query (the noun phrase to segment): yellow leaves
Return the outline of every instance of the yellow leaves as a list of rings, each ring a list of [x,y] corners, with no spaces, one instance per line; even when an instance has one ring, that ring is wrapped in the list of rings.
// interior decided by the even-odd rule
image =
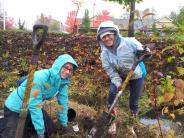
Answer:
[[[173,85],[174,81],[173,79],[167,78],[167,80],[168,86],[169,86]]]
[[[39,90],[36,90],[32,92],[32,96],[35,98],[37,98],[37,97],[39,94]]]
[[[169,108],[168,107],[164,107],[162,110],[162,115],[166,114],[170,114],[169,115],[174,121],[175,117],[175,114],[173,113],[169,113]]]
[[[179,100],[184,100],[184,93],[183,93],[179,91],[179,92],[176,93],[176,98]]]
[[[166,135],[166,138],[173,138],[175,135],[175,130],[171,129],[170,129]]]
[[[182,67],[176,67],[177,70],[180,76],[184,75],[184,68]]]
[[[172,100],[171,99],[174,97],[174,93],[165,93],[163,97],[164,97],[164,102],[168,102]]]
[[[7,88],[9,84],[8,83],[7,81],[3,81],[0,85],[0,88]]]
[[[168,115],[171,117],[174,121],[175,117],[175,114],[172,113]]]
[[[178,100],[174,100],[174,106],[178,106],[180,103],[180,101]]]
[[[178,48],[179,53],[182,54],[184,53],[184,49],[182,48]]]
[[[162,110],[162,115],[165,113],[169,113],[169,111],[168,107],[164,107]]]

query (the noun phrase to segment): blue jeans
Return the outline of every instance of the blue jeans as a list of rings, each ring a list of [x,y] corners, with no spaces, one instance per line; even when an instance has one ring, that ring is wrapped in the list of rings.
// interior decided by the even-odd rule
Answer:
[[[144,78],[138,78],[140,79],[131,80],[129,81],[130,91],[129,103],[131,112],[138,113],[139,109],[138,102],[139,104],[139,98],[143,89],[144,85]],[[111,105],[113,102],[118,91],[116,86],[111,81],[110,86],[108,101],[108,105]]]

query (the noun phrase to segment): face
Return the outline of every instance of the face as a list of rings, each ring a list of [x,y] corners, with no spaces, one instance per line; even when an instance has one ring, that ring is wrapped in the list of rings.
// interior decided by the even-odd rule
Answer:
[[[70,63],[66,63],[66,65],[65,63],[61,69],[60,74],[60,75],[62,79],[66,79],[66,78],[70,77],[73,72],[74,65]]]
[[[105,35],[102,39],[103,42],[106,46],[111,47],[112,47],[114,42],[115,36],[114,34],[109,34]]]

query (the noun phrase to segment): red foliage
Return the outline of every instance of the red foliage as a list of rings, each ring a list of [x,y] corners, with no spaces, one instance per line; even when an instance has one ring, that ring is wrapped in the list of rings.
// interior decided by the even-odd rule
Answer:
[[[98,27],[99,26],[101,22],[109,20],[112,20],[112,16],[108,15],[111,13],[106,10],[103,10],[101,14],[98,15],[95,19],[94,23],[94,27]]]
[[[6,22],[6,27],[7,29],[11,29],[14,28],[14,22],[15,24],[14,18],[11,18],[11,17],[7,19]]]
[[[76,11],[72,11],[68,12],[68,14],[67,19],[65,24],[67,25],[66,31],[68,32],[72,32],[74,27],[74,24],[76,16]],[[76,27],[79,27],[80,23],[80,20],[78,19],[76,19],[76,24],[75,22]]]

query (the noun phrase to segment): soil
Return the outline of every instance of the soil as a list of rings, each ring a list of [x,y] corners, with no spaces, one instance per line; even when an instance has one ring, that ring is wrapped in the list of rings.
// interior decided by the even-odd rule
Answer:
[[[59,126],[58,132],[52,136],[50,137],[53,138],[61,138],[59,137],[66,138],[85,138],[93,126],[98,126],[96,125],[100,122],[96,122],[99,118],[102,113],[103,112],[99,113],[96,110],[91,107],[81,104],[75,101],[71,101],[70,99],[69,106],[69,107],[74,109],[77,113],[76,119],[71,122],[69,122],[67,129],[63,130]],[[102,138],[109,138],[113,137],[120,138],[133,138],[133,136],[130,125],[131,122],[128,114],[124,112],[120,112],[118,115],[117,120],[117,126],[118,130],[116,135],[108,135],[107,131],[108,127],[103,125],[100,127],[104,128],[105,126],[105,132],[107,132],[102,135]],[[134,129],[138,138],[156,138],[157,132],[151,131],[150,132],[149,128],[136,122],[132,123],[132,125],[133,127],[134,125]],[[52,106],[53,104],[55,105],[55,102],[52,102],[45,106],[46,111],[52,115],[53,120],[57,120],[56,118],[56,112],[53,111],[57,111],[57,106]],[[76,132],[73,130],[73,126],[75,125],[78,124],[79,130],[80,131]],[[48,109],[52,109],[52,111],[50,110]],[[101,131],[100,128],[99,131]],[[57,121],[55,122],[58,123]]]

